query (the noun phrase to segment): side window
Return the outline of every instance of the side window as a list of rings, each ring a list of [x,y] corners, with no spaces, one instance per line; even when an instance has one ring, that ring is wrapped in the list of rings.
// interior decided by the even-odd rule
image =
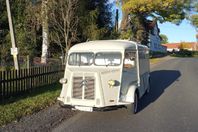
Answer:
[[[124,68],[126,69],[130,69],[135,68],[136,62],[136,52],[127,52],[125,53],[124,64]]]

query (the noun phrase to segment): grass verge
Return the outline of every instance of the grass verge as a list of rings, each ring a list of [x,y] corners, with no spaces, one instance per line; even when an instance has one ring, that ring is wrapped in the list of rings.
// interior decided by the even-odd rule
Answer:
[[[56,99],[60,93],[61,87],[61,85],[57,83],[55,84],[51,84],[53,85],[38,88],[37,90],[30,94],[17,98],[8,100],[7,102],[4,102],[4,104],[0,104],[0,126],[2,126],[13,121],[17,121],[22,117],[26,115],[33,114],[31,113],[37,112],[55,103]]]
[[[159,62],[160,62],[161,59],[159,58],[154,58],[150,59],[150,64],[155,64]]]

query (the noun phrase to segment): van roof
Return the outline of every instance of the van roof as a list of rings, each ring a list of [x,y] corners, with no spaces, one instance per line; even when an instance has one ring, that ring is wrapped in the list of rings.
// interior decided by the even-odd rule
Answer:
[[[72,47],[71,47],[70,51],[83,51],[92,50],[90,51],[95,50],[124,50],[128,48],[132,48],[136,49],[136,45],[140,46],[141,47],[145,47],[147,46],[140,45],[135,42],[126,40],[99,40],[97,41],[91,41],[82,43],[75,45]]]

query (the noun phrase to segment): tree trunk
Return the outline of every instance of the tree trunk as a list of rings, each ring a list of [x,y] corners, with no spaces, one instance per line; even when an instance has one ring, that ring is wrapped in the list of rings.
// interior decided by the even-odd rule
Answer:
[[[47,5],[48,1],[47,0],[43,0],[42,3],[42,38],[43,36],[42,48],[41,63],[45,64],[47,63],[48,51],[49,42],[48,37],[49,33],[48,24],[48,10]]]

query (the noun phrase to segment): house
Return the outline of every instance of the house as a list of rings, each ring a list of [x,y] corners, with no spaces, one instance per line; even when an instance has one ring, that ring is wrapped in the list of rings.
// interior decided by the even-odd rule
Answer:
[[[161,38],[159,34],[160,34],[160,30],[156,21],[148,21],[147,24],[147,26],[149,34],[149,47],[151,51],[158,52],[167,52],[166,46],[161,45]]]
[[[148,39],[149,43],[148,46],[150,49],[150,51],[157,52],[162,52],[166,53],[167,51],[166,46],[161,45],[161,38],[159,34],[160,34],[160,30],[159,28],[156,20],[150,21],[152,20],[147,20],[146,24],[145,25],[145,29],[148,34]],[[132,28],[130,16],[130,14],[127,16],[125,15],[121,24],[121,31],[123,32],[128,31],[126,30]]]
[[[191,51],[198,51],[198,44],[195,42],[184,42],[180,43],[172,43],[164,44],[162,45],[167,47],[167,51],[169,52],[173,52],[176,51],[177,52],[181,50],[182,49],[188,50]]]
[[[161,44],[166,47],[167,47],[167,51],[170,52],[175,52],[173,51],[177,52],[180,51],[180,43],[170,43],[168,44]]]

